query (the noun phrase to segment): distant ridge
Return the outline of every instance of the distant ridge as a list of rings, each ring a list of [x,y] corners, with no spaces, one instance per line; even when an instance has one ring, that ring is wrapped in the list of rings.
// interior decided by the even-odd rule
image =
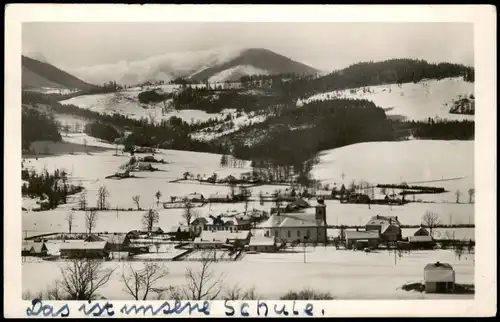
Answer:
[[[22,89],[33,89],[45,87],[63,89],[78,89],[80,90],[92,88],[94,86],[50,64],[46,63],[27,57],[23,55],[22,58]]]

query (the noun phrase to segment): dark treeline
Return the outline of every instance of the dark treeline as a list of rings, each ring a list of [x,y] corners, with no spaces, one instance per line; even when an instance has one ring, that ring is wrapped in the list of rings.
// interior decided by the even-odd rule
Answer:
[[[233,152],[235,157],[245,159],[271,159],[277,165],[291,165],[300,170],[304,162],[312,158],[321,150],[344,146],[350,144],[369,141],[384,141],[393,139],[392,130],[383,110],[375,106],[372,102],[361,100],[340,99],[321,102],[313,102],[301,108],[287,109],[282,109],[277,116],[271,117],[265,122],[254,126],[263,130],[270,129],[265,138],[252,146],[246,146],[242,144],[235,144]],[[301,127],[294,130],[294,126]]]
[[[139,93],[138,98],[139,102],[143,104],[156,103],[164,101],[169,98],[170,95],[168,94],[159,93],[155,90],[150,90]]]
[[[61,136],[58,130],[57,122],[55,120],[52,114],[37,110],[31,107],[22,105],[22,149],[29,149],[32,142],[42,140],[54,141],[56,142],[61,141]]]
[[[26,181],[22,186],[22,195],[48,201],[44,204],[42,204],[42,210],[47,209],[54,209],[60,204],[66,204],[68,196],[79,192],[83,190],[84,187],[68,184],[68,175],[65,170],[56,169],[53,173],[49,173],[45,168],[41,173],[38,173],[34,170],[22,169],[21,174],[22,180]]]
[[[115,127],[109,124],[104,123],[96,121],[85,124],[85,133],[93,137],[105,140],[109,142],[113,142],[115,140],[121,137],[121,135],[119,131],[115,129]]]
[[[225,109],[235,109],[239,111],[249,112],[267,109],[277,104],[283,104],[292,102],[279,96],[273,95],[265,96],[244,94],[237,90],[233,90],[217,91],[214,98],[214,90],[203,88],[197,88],[187,87],[173,95],[173,105],[176,110],[191,109],[195,109],[204,111],[208,113],[219,113]]]
[[[321,77],[304,77],[296,79],[291,82],[273,82],[273,86],[281,91],[286,95],[292,96],[297,98],[310,96],[322,92],[367,86],[390,84],[399,84],[413,82],[418,82],[424,79],[441,79],[451,77],[464,77],[464,80],[474,82],[474,68],[456,64],[445,63],[433,64],[427,62],[423,60],[405,59],[393,59],[380,62],[365,62],[354,64],[346,68]]]
[[[474,138],[474,121],[453,121],[428,119],[428,121],[407,121],[391,120],[387,118],[383,109],[376,107],[374,103],[364,100],[342,99],[329,100],[312,102],[300,108],[286,109],[280,109],[276,115],[268,118],[265,122],[240,129],[237,134],[233,136],[233,156],[242,159],[253,160],[259,165],[262,161],[257,160],[269,160],[265,167],[282,167],[291,166],[296,174],[305,176],[302,180],[307,181],[307,173],[311,170],[304,167],[305,162],[313,159],[320,151],[362,142],[403,140],[410,136],[422,139],[469,140]],[[250,146],[243,143],[249,132],[255,133],[256,130],[267,133],[262,140]],[[241,138],[235,141],[235,137]]]
[[[435,120],[430,118],[426,121],[390,121],[392,127],[394,132],[394,139],[400,139],[410,135],[416,138],[421,139],[450,140],[474,140],[475,126],[474,121],[464,120],[460,121],[456,120]]]

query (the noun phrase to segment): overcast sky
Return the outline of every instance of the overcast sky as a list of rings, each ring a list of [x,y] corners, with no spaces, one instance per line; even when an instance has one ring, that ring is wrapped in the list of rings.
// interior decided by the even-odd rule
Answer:
[[[419,58],[434,62],[445,61],[473,66],[473,25],[461,23],[285,23],[156,23],[101,23],[43,22],[23,24],[23,53],[34,52],[40,53],[50,62],[61,68],[73,68],[103,64],[112,64],[122,60],[131,61],[171,52],[208,49],[225,46],[266,48],[322,70],[338,69],[359,61],[376,61],[394,58]]]

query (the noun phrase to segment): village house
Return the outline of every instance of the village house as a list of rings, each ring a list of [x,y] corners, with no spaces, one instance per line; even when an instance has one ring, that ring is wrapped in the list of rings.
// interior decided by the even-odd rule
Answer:
[[[193,247],[196,249],[211,248],[234,247],[243,247],[249,243],[251,235],[250,231],[231,232],[227,231],[203,231],[200,236],[195,238],[193,242]]]
[[[272,216],[261,226],[266,228],[265,235],[269,237],[275,237],[277,241],[286,242],[291,242],[302,241],[326,243],[327,239],[326,205],[322,199],[319,199],[317,205],[313,207],[305,207],[304,205],[300,206],[293,204],[293,211],[289,208],[279,209],[274,213],[272,208]]]
[[[249,243],[247,247],[248,251],[261,252],[276,252],[277,250],[277,244],[276,246],[275,238],[262,236],[252,236]]]
[[[106,249],[111,252],[122,252],[127,251],[127,249],[130,245],[130,238],[128,234],[113,234],[111,235],[105,234],[101,235],[90,235],[83,241],[88,242],[98,242],[107,241]]]
[[[105,240],[100,242],[79,242],[65,243],[61,243],[60,248],[60,254],[61,258],[69,258],[67,259],[76,258],[102,259],[109,258],[109,252],[106,248],[106,244]]]
[[[187,240],[191,238],[191,231],[190,227],[182,225],[178,225],[180,226],[174,226],[165,234],[170,235],[171,239],[179,241],[182,240]]]
[[[227,194],[221,194],[215,193],[217,194],[212,194],[208,197],[208,201],[211,202],[215,203],[219,202],[222,203],[226,203],[232,201],[232,198]]]
[[[414,232],[413,236],[430,236],[430,235],[429,231],[425,228],[421,226],[418,230]]]
[[[368,247],[373,248],[377,248],[379,244],[380,240],[380,233],[376,230],[367,231],[351,230],[345,230],[346,248],[349,249],[356,249],[360,250]]]
[[[203,195],[195,192],[195,193],[188,194],[185,198],[182,199],[189,201],[190,202],[205,202],[205,199]]]
[[[450,264],[437,262],[435,263],[427,264],[424,269],[425,293],[445,293],[454,291],[455,281],[455,272]]]
[[[191,224],[191,228],[193,232],[197,235],[204,231],[225,231],[236,232],[240,230],[249,230],[251,227],[251,222],[250,217],[241,215],[225,216],[221,214],[217,216],[210,215],[207,217],[199,217],[194,220]]]
[[[384,216],[376,215],[370,219],[366,225],[366,231],[370,231],[375,230],[380,233],[380,237],[382,242],[395,242],[402,239],[401,229],[400,227],[400,223],[397,216]]]

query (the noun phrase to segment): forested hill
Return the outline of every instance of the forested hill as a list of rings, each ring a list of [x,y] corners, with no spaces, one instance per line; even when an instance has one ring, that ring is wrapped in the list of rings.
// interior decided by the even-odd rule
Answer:
[[[474,68],[458,64],[444,63],[435,64],[427,62],[423,60],[405,59],[392,59],[380,62],[362,62],[354,64],[346,68],[321,77],[291,77],[290,81],[284,82],[273,76],[262,76],[265,78],[269,78],[273,79],[273,87],[284,95],[295,98],[305,98],[322,92],[352,88],[390,84],[398,84],[414,82],[418,82],[424,79],[439,79],[463,76],[465,81],[474,82]]]

